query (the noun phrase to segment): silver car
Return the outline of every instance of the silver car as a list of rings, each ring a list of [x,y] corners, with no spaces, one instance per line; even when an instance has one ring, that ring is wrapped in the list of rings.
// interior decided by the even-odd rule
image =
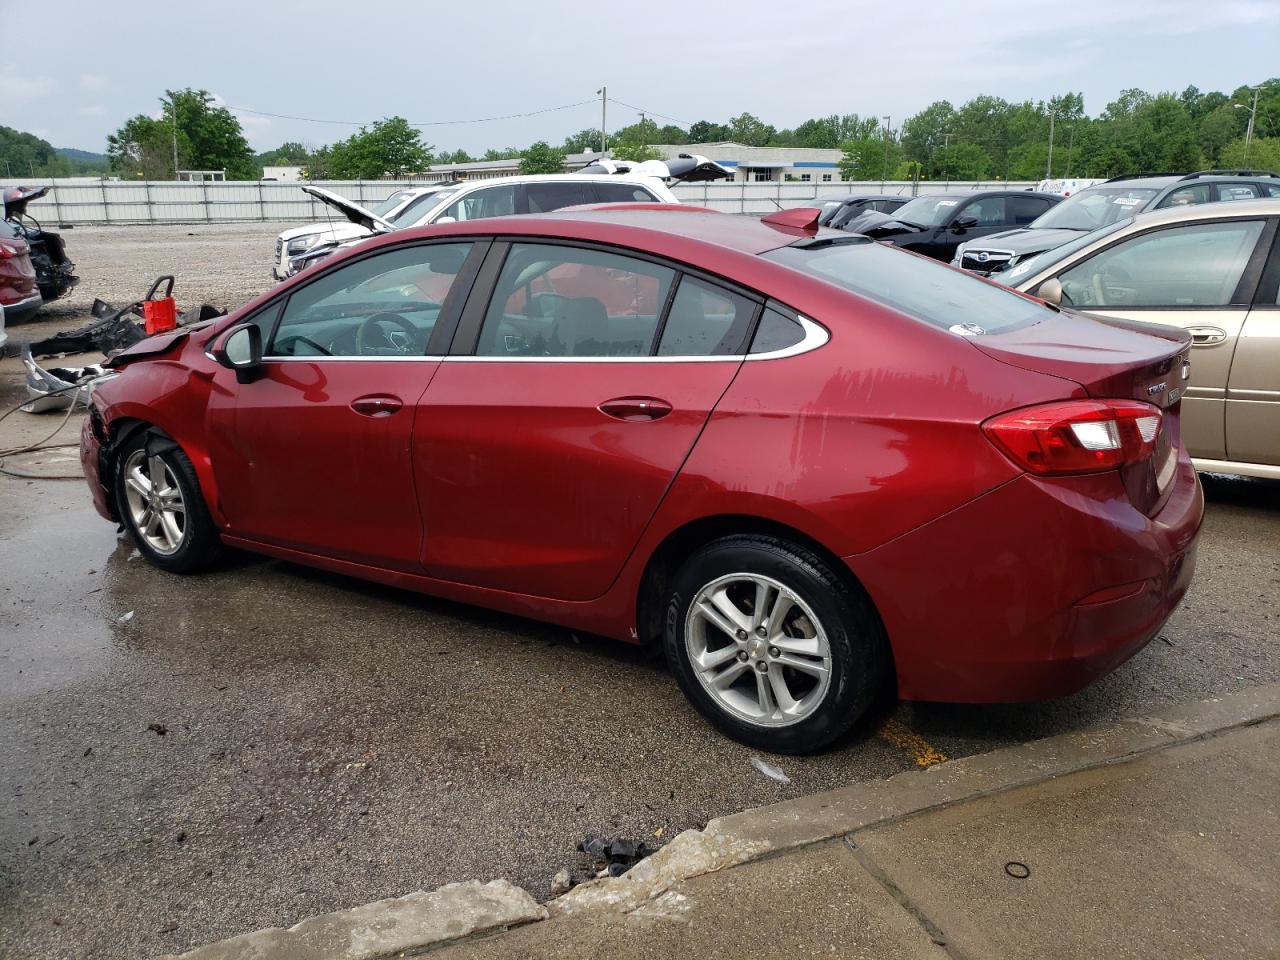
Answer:
[[[1020,263],[998,277],[1003,283],[1065,307],[1132,321],[1174,325],[1188,330],[1193,340],[1190,380],[1186,384],[1170,382],[1168,388],[1184,390],[1181,423],[1184,442],[1200,470],[1280,479],[1280,240],[1280,198],[1179,207],[1127,218]]]

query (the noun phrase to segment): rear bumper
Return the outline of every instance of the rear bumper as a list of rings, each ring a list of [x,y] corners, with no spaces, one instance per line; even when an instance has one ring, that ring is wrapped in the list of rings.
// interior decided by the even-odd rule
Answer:
[[[906,699],[982,703],[1031,701],[1072,694],[1121,664],[1153,639],[1187,591],[1196,567],[1196,538],[1203,516],[1203,495],[1190,461],[1183,455],[1169,500],[1155,517],[1149,518],[1131,506],[1116,474],[1044,479],[1022,476],[947,515],[873,551],[845,560],[876,601],[893,648],[900,696]]]
[[[25,322],[36,314],[44,302],[41,294],[37,292],[23,299],[11,304],[4,304],[5,319],[7,324],[16,324]]]

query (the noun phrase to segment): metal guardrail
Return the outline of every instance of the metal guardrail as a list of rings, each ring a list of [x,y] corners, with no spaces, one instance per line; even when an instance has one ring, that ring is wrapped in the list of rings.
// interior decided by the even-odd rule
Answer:
[[[91,224],[200,223],[275,221],[308,222],[336,217],[332,209],[302,193],[297,183],[261,181],[196,183],[176,182],[99,181],[74,178],[66,180],[0,180],[0,186],[52,186],[48,195],[28,206],[32,217],[50,224]],[[1029,189],[1034,183],[988,181],[944,184],[939,182],[849,182],[813,183],[777,182],[676,184],[672,190],[681,201],[732,213],[761,214],[845,194],[872,193],[908,195],[993,188]],[[421,181],[377,181],[333,181],[314,184],[371,207],[399,188],[426,185]]]

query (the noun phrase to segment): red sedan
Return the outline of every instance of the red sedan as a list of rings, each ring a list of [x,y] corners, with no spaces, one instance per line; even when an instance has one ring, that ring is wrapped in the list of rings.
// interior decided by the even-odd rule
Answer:
[[[691,702],[729,736],[771,751],[817,750],[847,731],[890,678],[902,698],[978,702],[1021,701],[1071,693],[1130,657],[1153,637],[1189,587],[1204,501],[1179,433],[1179,399],[1189,371],[1186,334],[1075,315],[907,252],[813,225],[818,211],[789,211],[758,221],[699,210],[634,206],[433,226],[366,242],[207,326],[144,341],[114,361],[120,375],[99,385],[83,435],[83,459],[98,511],[127,525],[144,556],[166,571],[198,571],[232,546],[638,643],[659,642]]]

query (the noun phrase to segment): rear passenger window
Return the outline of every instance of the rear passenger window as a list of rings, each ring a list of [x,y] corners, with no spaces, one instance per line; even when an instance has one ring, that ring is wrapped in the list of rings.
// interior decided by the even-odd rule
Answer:
[[[480,357],[625,357],[650,355],[659,319],[675,277],[675,271],[646,261],[602,251],[545,244],[515,243],[509,251],[485,317],[476,351]]]
[[[681,281],[668,316],[658,351],[659,356],[715,356],[739,354],[755,309],[755,303],[744,297],[686,276]]]
[[[1247,200],[1254,199],[1260,196],[1257,186],[1250,184],[1235,185],[1219,184],[1218,188],[1220,201],[1226,201]]]
[[[788,348],[802,342],[805,332],[799,323],[772,308],[765,308],[750,348],[750,354],[768,353]]]
[[[1211,202],[1215,199],[1212,184],[1202,183],[1180,188],[1170,193],[1157,205],[1158,209],[1180,206],[1192,205]]]
[[[1039,198],[1025,197],[1014,197],[1008,199],[1008,205],[1010,216],[1010,221],[1015,225],[1024,225],[1030,223],[1046,211],[1050,205],[1048,201]]]
[[[644,187],[629,183],[594,183],[599,202],[658,202],[657,198]]]
[[[963,208],[960,217],[970,216],[976,218],[978,227],[1005,225],[1006,209],[1005,197],[988,197],[973,201]]]
[[[549,181],[528,183],[525,187],[529,213],[548,212],[571,206],[594,203],[596,200],[591,181],[577,182]]]

